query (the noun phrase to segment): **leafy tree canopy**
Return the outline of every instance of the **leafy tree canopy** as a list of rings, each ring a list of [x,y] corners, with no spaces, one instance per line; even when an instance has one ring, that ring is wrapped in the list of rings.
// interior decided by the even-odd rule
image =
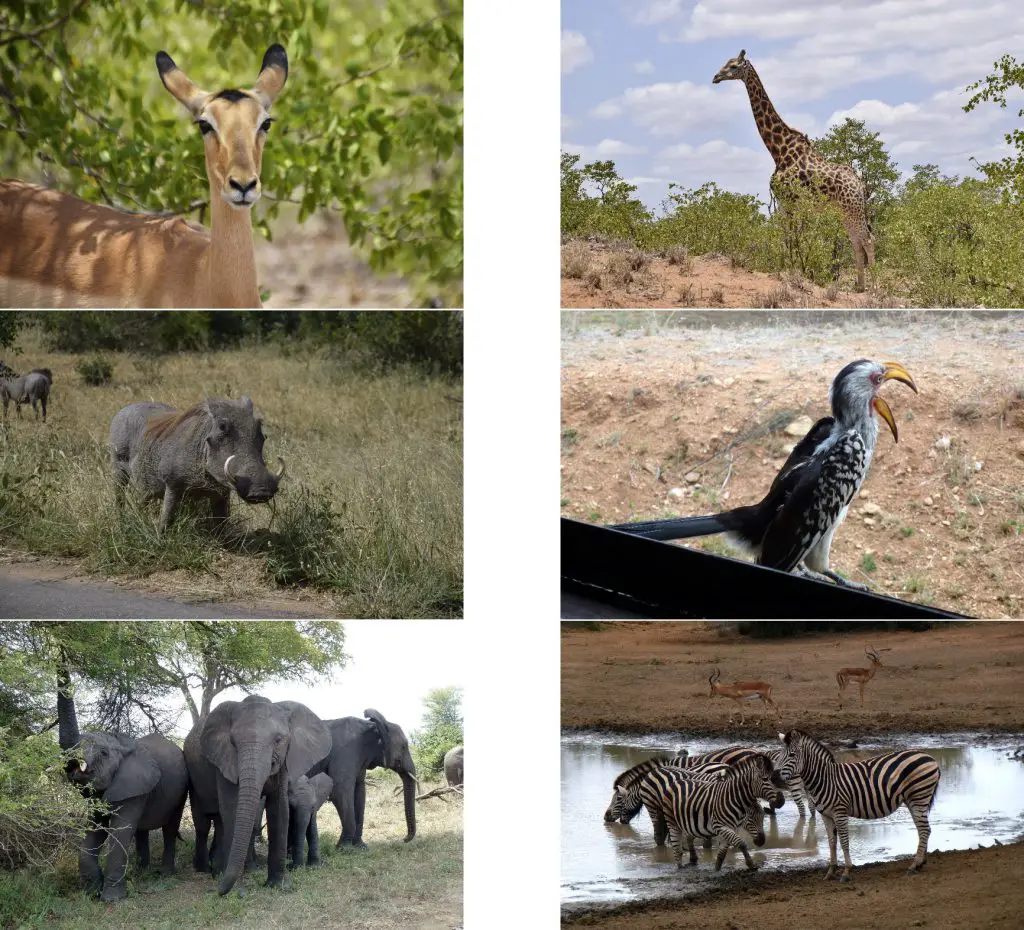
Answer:
[[[983,79],[969,85],[967,90],[975,92],[964,106],[964,111],[969,113],[984,103],[993,103],[1002,108],[1007,108],[1007,95],[1016,96],[1015,92],[1024,88],[1024,63],[1018,63],[1012,55],[1005,55],[993,64],[994,70]],[[1015,155],[1006,157],[1000,160],[979,165],[984,174],[1010,194],[1016,202],[1024,201],[1024,126],[1018,126],[1005,134],[1004,138],[1008,145],[1016,151]],[[1024,107],[1016,112],[1018,117],[1024,119]]]
[[[339,210],[351,241],[366,252],[374,269],[408,275],[425,293],[444,293],[448,303],[459,305],[462,271],[462,183],[463,71],[462,0],[278,0],[254,5],[246,0],[168,3],[161,0],[22,0],[0,9],[0,155],[6,172],[41,181],[89,200],[129,209],[203,216],[209,195],[200,136],[160,83],[153,59],[162,48],[200,85],[215,90],[252,84],[266,48],[275,41],[286,46],[290,63],[289,83],[273,108],[277,122],[266,147],[261,178],[266,193],[255,221],[268,237],[283,204],[295,204],[300,223],[318,208]]]
[[[821,138],[813,141],[814,148],[823,156],[833,161],[852,165],[865,184],[869,209],[873,211],[888,204],[894,198],[900,177],[899,167],[885,149],[879,134],[868,130],[864,121],[847,117],[842,123],[833,127]]]
[[[132,734],[152,727],[164,730],[173,725],[178,715],[166,708],[183,699],[194,723],[209,711],[215,697],[233,686],[250,692],[269,681],[303,681],[345,667],[343,626],[333,622],[191,622],[0,623],[0,645],[19,658],[38,683],[34,691],[5,679],[8,688],[22,701],[41,700],[48,713],[55,706],[57,685],[63,675],[73,676],[100,694],[90,711],[95,725]],[[48,694],[38,684],[41,678]]]
[[[419,773],[428,776],[436,776],[442,771],[444,754],[451,748],[464,743],[462,707],[462,688],[448,687],[431,690],[423,700],[426,710],[422,727],[409,735]]]

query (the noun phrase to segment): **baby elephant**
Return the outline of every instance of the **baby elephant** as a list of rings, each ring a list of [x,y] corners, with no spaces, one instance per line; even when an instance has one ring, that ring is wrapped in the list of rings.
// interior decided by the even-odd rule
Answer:
[[[272,473],[264,466],[262,421],[245,395],[240,400],[208,399],[182,411],[160,403],[135,403],[117,412],[111,423],[110,440],[117,501],[121,505],[125,488],[130,480],[148,498],[164,498],[159,524],[161,531],[169,527],[186,497],[210,501],[215,531],[221,529],[228,516],[232,490],[248,504],[265,503],[274,497],[286,467],[280,458],[278,472]]]
[[[21,404],[31,403],[36,419],[40,419],[37,404],[42,406],[42,422],[46,422],[48,398],[53,379],[51,370],[47,368],[33,370],[27,374],[0,381],[0,398],[3,402],[4,419],[7,418],[9,402],[14,401],[18,418],[21,418]]]
[[[294,869],[302,866],[315,867],[320,865],[319,842],[317,822],[317,812],[330,796],[333,789],[333,780],[324,772],[309,778],[304,775],[290,781],[288,793],[289,806],[288,846],[292,861],[289,868]],[[305,854],[308,840],[308,860]]]

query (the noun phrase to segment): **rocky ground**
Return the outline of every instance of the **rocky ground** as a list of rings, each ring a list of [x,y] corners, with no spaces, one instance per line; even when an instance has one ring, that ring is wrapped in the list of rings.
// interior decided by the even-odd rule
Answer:
[[[761,499],[792,446],[813,420],[828,413],[828,386],[843,364],[862,357],[903,362],[914,376],[920,395],[893,381],[882,389],[900,427],[898,445],[883,427],[868,479],[832,543],[832,567],[882,593],[983,617],[1018,617],[1024,608],[1024,315],[895,311],[755,313],[687,312],[563,314],[561,514],[597,523],[707,514]],[[687,542],[713,552],[730,554],[719,536]]]

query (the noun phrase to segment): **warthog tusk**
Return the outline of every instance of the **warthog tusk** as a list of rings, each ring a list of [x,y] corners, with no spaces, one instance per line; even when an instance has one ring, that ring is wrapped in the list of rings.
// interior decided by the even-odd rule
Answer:
[[[232,485],[235,483],[235,479],[233,477],[230,472],[230,464],[231,460],[237,456],[231,455],[225,460],[224,465],[224,471],[226,476],[228,480]]]
[[[276,457],[279,464],[279,469],[276,473],[275,476],[278,481],[285,475],[286,471],[286,466],[285,461],[280,457]]]

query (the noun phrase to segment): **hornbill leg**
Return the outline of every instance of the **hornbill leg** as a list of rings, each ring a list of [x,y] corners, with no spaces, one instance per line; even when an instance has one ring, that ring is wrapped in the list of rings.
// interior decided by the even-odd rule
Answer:
[[[829,569],[825,569],[824,573],[827,577],[832,579],[836,583],[840,585],[850,587],[858,590],[871,591],[869,585],[847,579]]]

